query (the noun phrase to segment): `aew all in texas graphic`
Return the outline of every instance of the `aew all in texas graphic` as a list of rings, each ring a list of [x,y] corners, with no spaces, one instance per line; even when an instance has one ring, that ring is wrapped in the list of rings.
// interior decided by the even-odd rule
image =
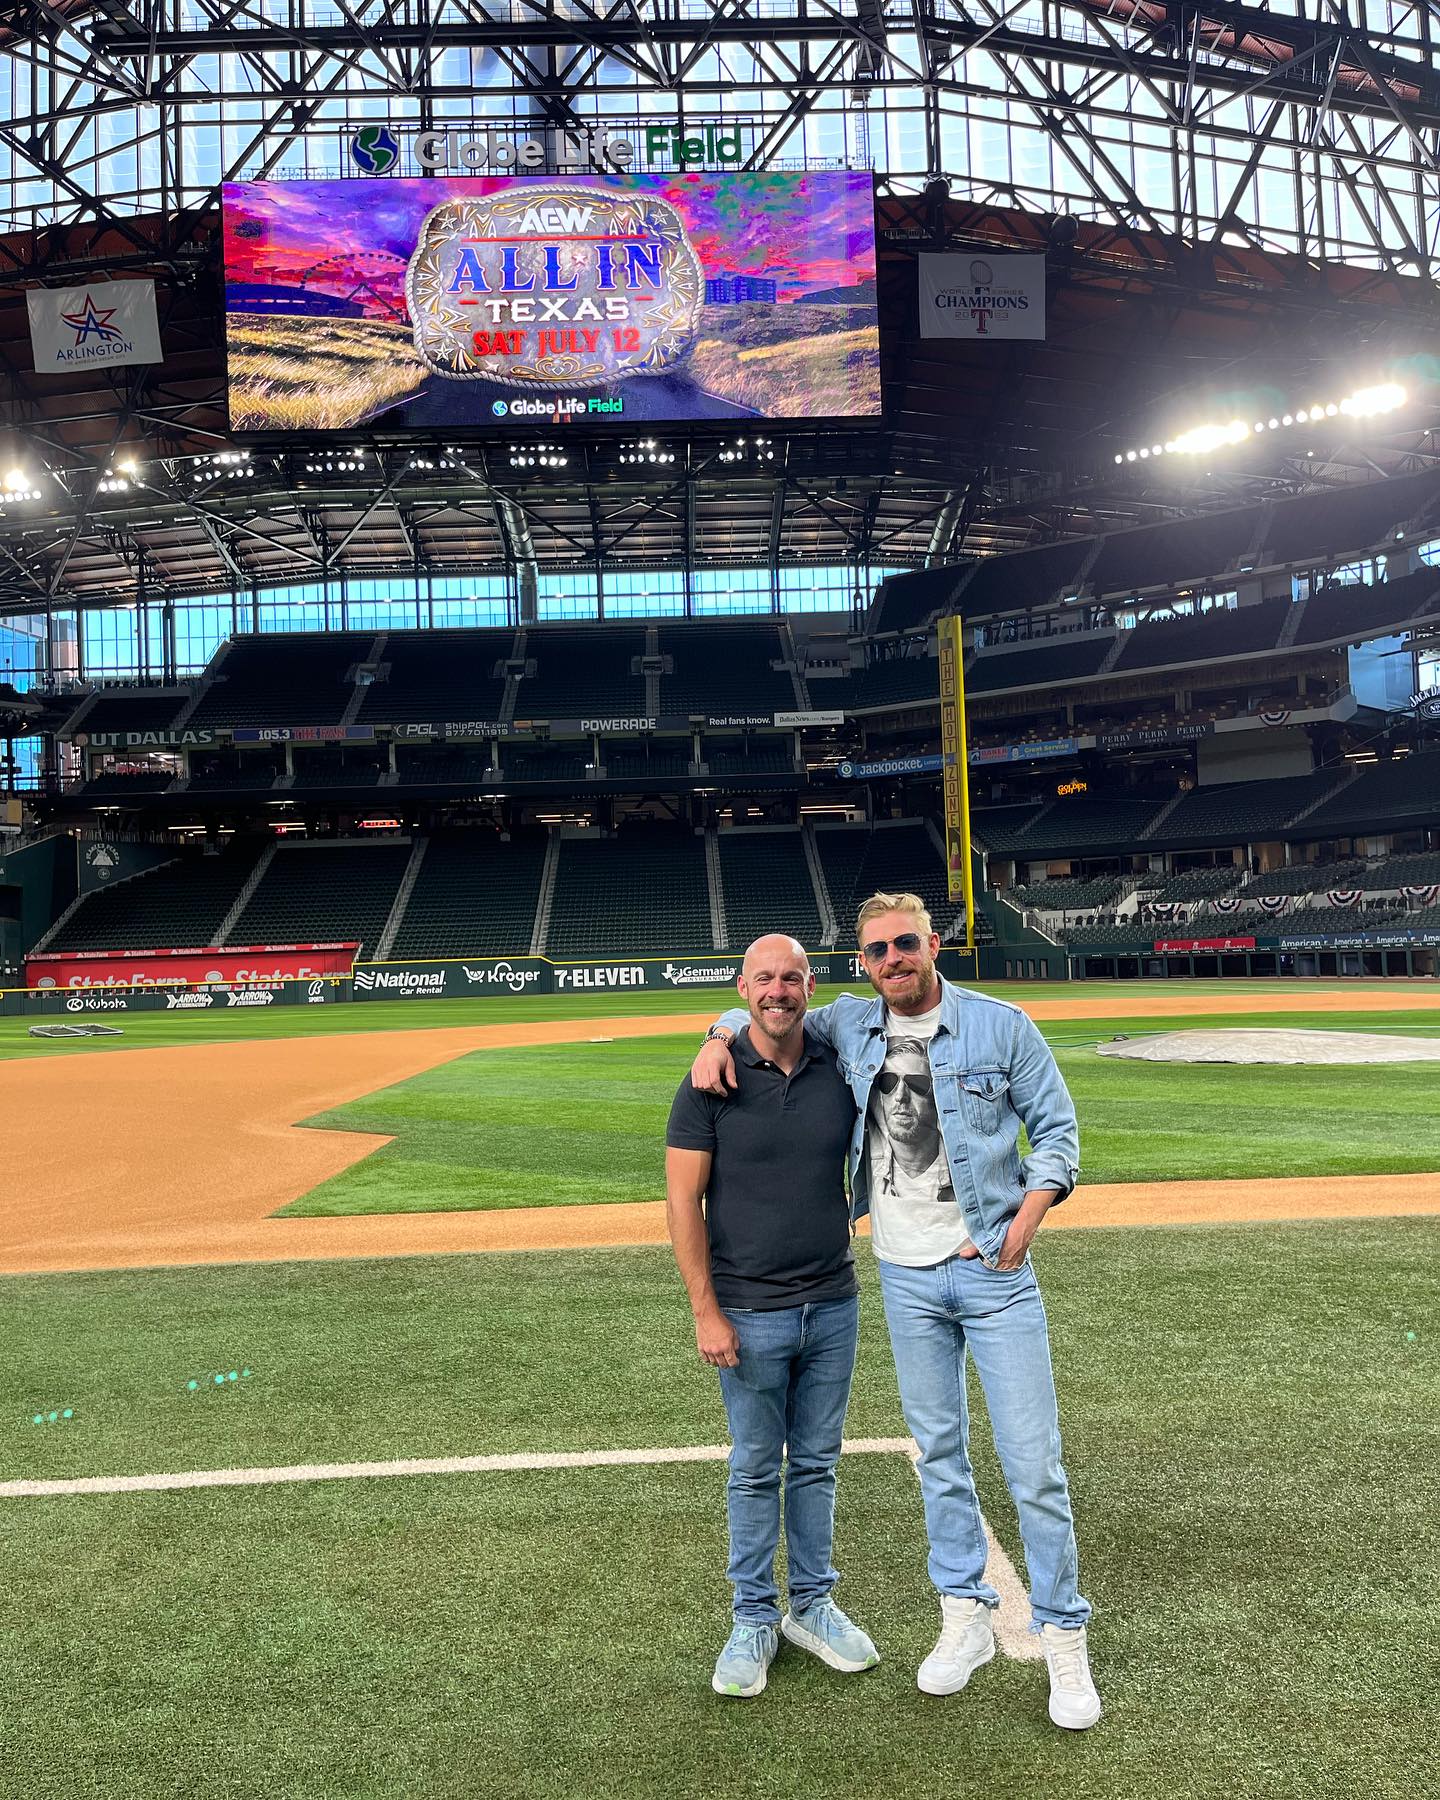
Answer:
[[[408,430],[471,426],[506,436],[529,421],[557,425],[876,415],[880,410],[873,177],[829,169],[798,172],[391,177],[355,181],[234,183],[223,189],[230,419],[235,430],[347,429],[379,421]]]

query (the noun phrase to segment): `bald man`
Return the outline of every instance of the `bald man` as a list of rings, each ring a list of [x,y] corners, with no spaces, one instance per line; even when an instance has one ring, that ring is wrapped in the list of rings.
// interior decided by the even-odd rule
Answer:
[[[718,1096],[702,1092],[686,1077],[675,1097],[667,1133],[667,1216],[672,1245],[691,1302],[699,1356],[717,1369],[732,1438],[727,1496],[733,1629],[711,1676],[716,1693],[750,1698],[763,1691],[781,1635],[838,1671],[854,1674],[879,1662],[873,1642],[837,1606],[832,1596],[839,1577],[831,1562],[837,1464],[856,1353],[859,1309],[843,1171],[856,1108],[833,1054],[808,1034],[803,1021],[815,984],[803,947],[788,937],[766,936],[749,946],[737,985],[750,1017],[733,1041],[736,1087]],[[781,1521],[782,1463],[789,1607],[781,1616],[775,1570]]]

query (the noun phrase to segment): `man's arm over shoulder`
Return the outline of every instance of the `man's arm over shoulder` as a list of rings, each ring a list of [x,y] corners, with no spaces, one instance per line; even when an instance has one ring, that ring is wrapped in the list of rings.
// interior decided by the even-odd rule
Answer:
[[[827,1048],[838,1048],[839,1036],[848,1020],[853,1019],[856,1009],[865,1010],[872,1003],[859,996],[846,993],[839,996],[833,1001],[807,1010],[804,1019],[805,1029]],[[749,1020],[749,1013],[743,1008],[730,1008],[713,1023],[730,1031],[732,1038]]]
[[[1032,1150],[1022,1163],[1026,1191],[1054,1188],[1056,1204],[1072,1191],[1079,1174],[1079,1145],[1077,1120],[1072,1100],[1049,1045],[1029,1017],[1017,1008],[1013,1030],[1010,1076],[1012,1102],[1026,1129]]]
[[[737,1086],[730,1043],[741,1028],[750,1021],[745,1009],[731,1008],[719,1017],[711,1028],[728,1031],[729,1039],[713,1038],[703,1043],[692,1064],[691,1081],[696,1091],[721,1096]],[[856,1018],[870,1004],[857,996],[846,994],[827,1004],[807,1011],[804,1020],[805,1031],[820,1045],[838,1052],[848,1022]]]

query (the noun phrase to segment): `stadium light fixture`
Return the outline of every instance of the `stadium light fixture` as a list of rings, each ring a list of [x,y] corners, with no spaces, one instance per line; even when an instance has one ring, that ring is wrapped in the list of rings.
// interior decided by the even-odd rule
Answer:
[[[1144,446],[1114,454],[1115,465],[1169,455],[1204,455],[1240,444],[1266,432],[1340,417],[1369,418],[1396,410],[1405,404],[1409,394],[1399,383],[1383,383],[1361,388],[1338,400],[1311,402],[1292,411],[1252,423],[1237,417],[1225,424],[1199,425],[1159,445]]]
[[[16,465],[7,470],[3,479],[3,489],[0,493],[0,509],[11,502],[37,501],[43,498],[43,492],[39,485],[39,480],[22,467]]]

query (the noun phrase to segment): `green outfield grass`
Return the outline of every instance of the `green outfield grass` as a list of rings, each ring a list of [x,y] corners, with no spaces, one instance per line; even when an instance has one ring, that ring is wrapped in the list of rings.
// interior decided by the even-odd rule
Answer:
[[[616,1468],[0,1501],[0,1788],[9,1800],[331,1800],[335,1796],[580,1800],[711,1800],[726,1796],[984,1797],[1060,1793],[1082,1800],[1325,1800],[1342,1793],[1397,1800],[1424,1792],[1437,1668],[1422,1605],[1440,1548],[1440,1426],[1434,1349],[1440,1222],[1410,1221],[1056,1234],[1036,1250],[1050,1315],[1104,1720],[1086,1735],[1060,1735],[1045,1720],[1043,1670],[999,1658],[948,1701],[918,1695],[913,1672],[936,1630],[914,1477],[901,1459],[855,1458],[842,1469],[837,1550],[846,1604],[880,1641],[881,1668],[848,1680],[785,1647],[760,1700],[727,1703],[708,1691],[709,1667],[726,1627],[721,1466]],[[0,1477],[43,1477],[506,1451],[678,1445],[721,1441],[724,1420],[666,1252],[630,1250],[4,1278],[0,1283]],[[860,1250],[866,1314],[850,1435],[902,1432],[868,1249]],[[988,1514],[1018,1564],[1017,1534],[977,1407],[977,1472]],[[245,1382],[189,1391],[188,1380],[249,1366]],[[34,1427],[33,1411],[69,1405],[69,1423]]]
[[[312,1126],[380,1134],[395,1141],[284,1209],[291,1216],[485,1209],[657,1199],[663,1195],[663,1136],[669,1105],[695,1051],[694,1033],[605,1043],[481,1051],[307,1121]],[[1094,1182],[1134,1182],[1202,1178],[1422,1172],[1440,1168],[1440,1065],[1419,1063],[1375,1069],[1163,1065],[1100,1059],[1093,1045],[1128,1027],[1132,1033],[1182,1026],[1188,1021],[1059,1021],[1045,1024],[1081,1118],[1084,1179]],[[1440,1034],[1436,1015],[1287,1015],[1286,1024]],[[1268,1016],[1240,1014],[1229,1024],[1272,1024]]]
[[[135,1048],[374,1031],[539,1022],[550,1019],[708,1014],[730,1004],[732,991],[723,987],[432,1001],[366,1001],[205,1014],[169,1012],[95,1015],[93,1021],[121,1030],[118,1038],[41,1040],[27,1035],[31,1024],[72,1022],[67,1015],[46,1019],[0,1018],[0,1058],[107,1053]],[[1435,983],[1390,981],[1301,984],[1293,980],[1255,981],[1024,983],[997,983],[980,989],[1021,1005],[1030,1000],[1096,1000],[1096,1014],[1106,1014],[1127,996],[1227,996],[1239,1017],[1253,1015],[1263,1023],[1274,1023],[1262,1010],[1267,994],[1341,993],[1354,999],[1353,1019],[1368,1018],[1364,1004],[1368,993],[1410,991],[1426,999],[1437,994]],[[870,993],[865,984],[817,988],[814,1005],[845,992]],[[1414,1025],[1440,1032],[1440,1012],[1416,1008]],[[1150,1019],[1136,1029],[1156,1029]]]

